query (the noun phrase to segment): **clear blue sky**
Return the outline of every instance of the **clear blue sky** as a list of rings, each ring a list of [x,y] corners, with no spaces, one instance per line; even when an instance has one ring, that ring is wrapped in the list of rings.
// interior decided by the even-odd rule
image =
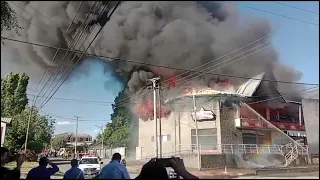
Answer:
[[[264,17],[270,20],[273,31],[273,43],[279,52],[280,60],[286,64],[288,64],[299,70],[303,73],[302,82],[313,83],[319,83],[319,27],[298,21],[285,18],[270,14],[239,6],[240,10],[247,15]],[[102,65],[96,64],[90,67],[92,70],[88,76],[84,76],[80,78],[76,78],[72,81],[63,85],[54,97],[80,99],[112,102],[118,92],[121,88],[121,84],[110,84],[114,90],[104,88],[104,84],[108,77],[104,74]],[[83,121],[79,122],[79,133],[88,133],[96,136],[98,130],[94,125],[103,125],[109,121],[112,110],[110,105],[99,105],[92,103],[78,103],[56,99],[52,99],[43,109],[44,112],[64,117],[74,118],[72,116],[81,116],[81,119],[103,120],[105,121]],[[281,5],[271,2],[237,2],[237,3],[272,12],[319,24],[319,20],[317,15]],[[288,2],[282,2],[284,3],[319,13],[319,2]],[[75,132],[75,121],[58,118],[55,117],[58,123],[65,121],[72,122],[72,124],[56,125],[56,133],[65,132]],[[29,91],[30,95],[36,93]],[[30,88],[35,89],[32,84]]]

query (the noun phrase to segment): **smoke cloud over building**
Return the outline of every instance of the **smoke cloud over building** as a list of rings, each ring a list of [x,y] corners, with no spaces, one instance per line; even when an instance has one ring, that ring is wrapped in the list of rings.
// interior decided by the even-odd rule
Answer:
[[[198,70],[210,67],[211,73],[232,75],[236,76],[251,77],[265,71],[274,71],[277,80],[296,81],[300,79],[301,74],[290,67],[282,64],[278,59],[277,52],[270,43],[272,32],[268,20],[259,18],[250,18],[242,16],[236,5],[225,2],[194,2],[190,1],[184,2],[167,1],[159,2],[134,2],[124,1],[117,9],[90,48],[87,53],[120,58],[145,63],[171,67],[174,69],[162,68],[116,60],[106,59],[106,61],[112,61],[117,73],[123,76],[128,76],[129,80],[126,86],[129,95],[136,92],[146,85],[146,79],[159,75],[164,80],[169,79],[183,72],[173,68],[191,69],[209,62],[226,54],[256,41],[252,44],[223,58],[214,61]],[[4,36],[15,38],[31,42],[59,47],[61,43],[65,49],[70,44],[75,34],[93,3],[85,1],[67,35],[66,31],[77,9],[79,2],[73,1],[23,1],[10,3],[11,7],[16,11],[22,29],[20,31],[21,36],[17,36],[14,32],[6,32]],[[65,51],[59,51],[55,63],[49,64],[55,53],[54,49],[18,43],[7,42],[6,46],[16,55],[2,59],[2,63],[17,66],[26,67],[31,78],[39,80],[48,66],[56,67],[58,61],[64,55]],[[246,79],[232,78],[207,74],[195,78],[189,74],[184,75],[186,83],[173,82],[170,90],[165,91],[164,96],[174,92],[183,84],[187,86],[193,86],[216,87],[218,82],[228,79],[228,84],[236,88]],[[100,27],[98,24],[83,46],[76,48],[83,51]],[[76,62],[69,62],[70,58],[64,60],[63,64],[71,66]],[[288,86],[281,85],[279,90],[287,93]],[[243,59],[231,64],[228,63],[243,57]],[[230,60],[226,60],[238,55],[240,56]],[[38,9],[42,15],[32,8]],[[180,76],[173,81],[179,81]],[[260,52],[252,53],[260,49]],[[270,45],[263,49],[266,45]]]

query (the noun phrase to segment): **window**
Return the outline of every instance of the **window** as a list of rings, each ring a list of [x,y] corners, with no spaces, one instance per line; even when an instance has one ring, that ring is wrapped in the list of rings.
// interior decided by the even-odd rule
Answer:
[[[198,129],[198,133],[199,145],[208,146],[213,146],[217,145],[217,129],[215,128],[211,128],[209,129]],[[191,142],[194,146],[196,143],[196,129],[191,129]],[[193,147],[194,150],[197,147]]]
[[[162,135],[162,142],[172,141],[171,140],[171,135],[170,134],[168,135]],[[154,142],[154,136],[151,137],[151,142]],[[158,143],[159,141],[159,137],[161,136],[158,136]]]

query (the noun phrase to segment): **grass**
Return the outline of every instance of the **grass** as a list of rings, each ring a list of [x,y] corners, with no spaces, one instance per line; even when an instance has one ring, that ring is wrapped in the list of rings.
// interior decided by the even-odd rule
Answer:
[[[28,172],[33,168],[38,166],[38,162],[24,162],[22,165],[21,169],[21,173],[26,173]],[[8,163],[5,167],[12,169],[16,167],[16,162],[12,162]],[[55,174],[53,175],[59,176],[63,176],[64,174],[64,173],[60,171]]]
[[[38,166],[38,162],[24,162],[22,165],[21,169],[22,167],[22,169],[33,168],[37,166]],[[11,162],[7,164],[6,167],[9,168],[15,168],[16,166],[16,162]]]

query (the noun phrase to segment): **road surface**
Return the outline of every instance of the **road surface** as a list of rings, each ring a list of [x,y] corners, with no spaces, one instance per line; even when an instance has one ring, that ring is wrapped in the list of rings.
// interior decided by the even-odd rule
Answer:
[[[270,174],[266,176],[246,176],[235,178],[232,179],[319,179],[319,172],[313,172],[311,173],[288,173],[274,174]],[[60,172],[65,173],[71,167],[70,162],[70,160],[64,160],[60,158],[50,158],[52,161],[54,163],[59,167],[60,171]],[[129,172],[129,174],[132,180],[138,176],[138,173],[136,172]],[[53,176],[50,178],[55,179],[62,179],[62,176]],[[108,163],[110,161],[108,160],[103,160],[103,164],[102,167]],[[212,179],[208,177],[204,179]],[[91,179],[89,176],[88,179]],[[24,177],[23,175],[22,178]]]

